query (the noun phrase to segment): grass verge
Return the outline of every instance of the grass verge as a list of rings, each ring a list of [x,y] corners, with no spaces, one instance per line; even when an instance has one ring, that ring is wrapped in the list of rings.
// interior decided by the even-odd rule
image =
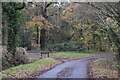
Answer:
[[[91,54],[81,53],[54,53],[49,55],[54,58],[69,59],[73,59],[71,60],[76,59],[83,58],[93,56],[95,56],[95,54]]]
[[[105,59],[98,59],[94,61],[93,60],[90,64],[90,70],[89,68],[90,73],[90,77],[93,78],[118,78],[117,64],[117,63],[114,58],[108,58],[110,59],[103,58]]]
[[[21,65],[13,67],[10,68],[5,70],[1,71],[2,74],[0,75],[4,78],[32,78],[31,74],[32,76],[34,73],[38,73],[39,71],[39,74],[46,70],[47,70],[60,63],[61,62],[51,58],[44,58],[42,59],[41,59],[32,63],[28,64]]]
[[[93,56],[95,54],[91,54],[79,53],[54,53],[50,55],[62,56],[69,57],[82,57],[89,56]]]

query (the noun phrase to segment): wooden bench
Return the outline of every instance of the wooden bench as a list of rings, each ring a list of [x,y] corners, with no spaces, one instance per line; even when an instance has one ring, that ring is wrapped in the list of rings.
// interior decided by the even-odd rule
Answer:
[[[49,58],[49,52],[41,52],[41,57],[42,59],[42,54],[47,54]]]

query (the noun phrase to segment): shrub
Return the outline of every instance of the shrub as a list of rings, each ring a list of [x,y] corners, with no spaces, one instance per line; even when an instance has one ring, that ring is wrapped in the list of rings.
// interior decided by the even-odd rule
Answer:
[[[3,49],[2,52],[3,53],[2,58],[2,68],[3,70],[8,68],[14,66],[22,64],[30,63],[36,61],[37,59],[38,58],[33,58],[29,56],[28,55],[27,51],[23,48],[21,47],[17,47],[15,55],[10,54],[7,50],[8,49]]]
[[[66,43],[60,43],[52,44],[48,46],[47,47],[48,50],[53,51],[86,51],[86,48],[84,48],[79,45],[77,45],[70,43],[64,42]]]

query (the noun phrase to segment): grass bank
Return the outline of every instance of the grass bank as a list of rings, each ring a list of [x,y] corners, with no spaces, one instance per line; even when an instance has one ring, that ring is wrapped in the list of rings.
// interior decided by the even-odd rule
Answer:
[[[79,53],[54,53],[50,55],[65,57],[79,57],[92,56],[96,54],[91,54]]]
[[[2,74],[0,75],[4,78],[32,78],[33,76],[33,74],[39,73],[39,74],[46,70],[47,70],[60,63],[61,62],[51,58],[44,58],[42,59],[41,59],[32,63],[28,64],[21,65],[13,67],[10,68],[5,70],[1,71]]]
[[[114,58],[104,59],[106,58],[102,59],[98,59],[92,62],[91,61],[89,72],[90,70],[90,77],[95,78],[118,78],[117,64],[117,63]]]
[[[95,54],[91,54],[83,53],[74,53],[64,52],[66,53],[63,52],[59,53],[54,53],[49,55],[54,58],[65,59],[73,60],[87,57],[95,56]]]

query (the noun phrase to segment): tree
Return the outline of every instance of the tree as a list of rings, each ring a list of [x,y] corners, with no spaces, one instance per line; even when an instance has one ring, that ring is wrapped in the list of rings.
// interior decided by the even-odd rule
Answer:
[[[25,3],[21,3],[9,2],[5,2],[3,3],[2,4],[2,8],[5,13],[6,11],[6,15],[7,14],[9,19],[8,20],[8,44],[7,48],[8,52],[9,52],[14,55],[15,55],[17,44],[18,46],[18,34],[20,26],[21,20],[21,14],[20,10],[24,8],[25,7]]]
[[[109,17],[115,21],[117,22],[119,28],[120,26],[120,14],[119,16],[120,12],[120,5],[119,7],[120,3],[120,2],[115,2],[117,3],[105,3],[103,4],[104,8],[104,10],[101,10],[101,8],[95,4],[90,3],[92,4],[88,3],[89,4],[96,9],[105,16],[103,17],[101,17],[101,14],[100,16],[98,12],[98,15],[100,19],[104,25],[104,26],[107,25],[107,28],[104,28],[108,33],[111,37],[110,37],[112,42],[116,45],[117,49],[117,56],[116,57],[118,61],[118,70],[119,74],[118,72],[119,75],[118,75],[120,78],[120,39],[117,32],[112,29],[114,28],[110,25],[105,23],[105,19],[102,18],[106,17]]]
[[[41,50],[44,50],[45,46],[46,38],[46,31],[47,31],[44,27],[41,29],[40,40]],[[47,13],[47,8],[53,3],[49,2],[51,3],[47,3],[45,2],[43,6],[42,12],[42,16],[47,20],[48,16]]]
[[[32,17],[32,22],[34,18],[34,22],[45,24],[41,26],[40,33],[40,37],[36,36],[41,39],[39,40],[41,41],[36,41],[39,42],[40,42],[40,49],[43,50],[44,50],[45,46],[46,42],[45,44],[46,40],[46,35],[47,29],[49,26],[53,26],[49,23],[48,18],[50,15],[47,14],[48,8],[52,3],[53,2],[42,2],[36,3],[38,2],[35,2],[31,3],[31,5],[35,5],[34,10],[37,9],[37,12],[36,10],[34,15],[37,15],[33,17],[32,15],[33,19]],[[39,12],[38,10],[39,8]],[[40,20],[40,18],[41,18],[41,19]],[[42,20],[43,19],[45,20]],[[38,31],[37,30],[37,32],[38,32]]]

